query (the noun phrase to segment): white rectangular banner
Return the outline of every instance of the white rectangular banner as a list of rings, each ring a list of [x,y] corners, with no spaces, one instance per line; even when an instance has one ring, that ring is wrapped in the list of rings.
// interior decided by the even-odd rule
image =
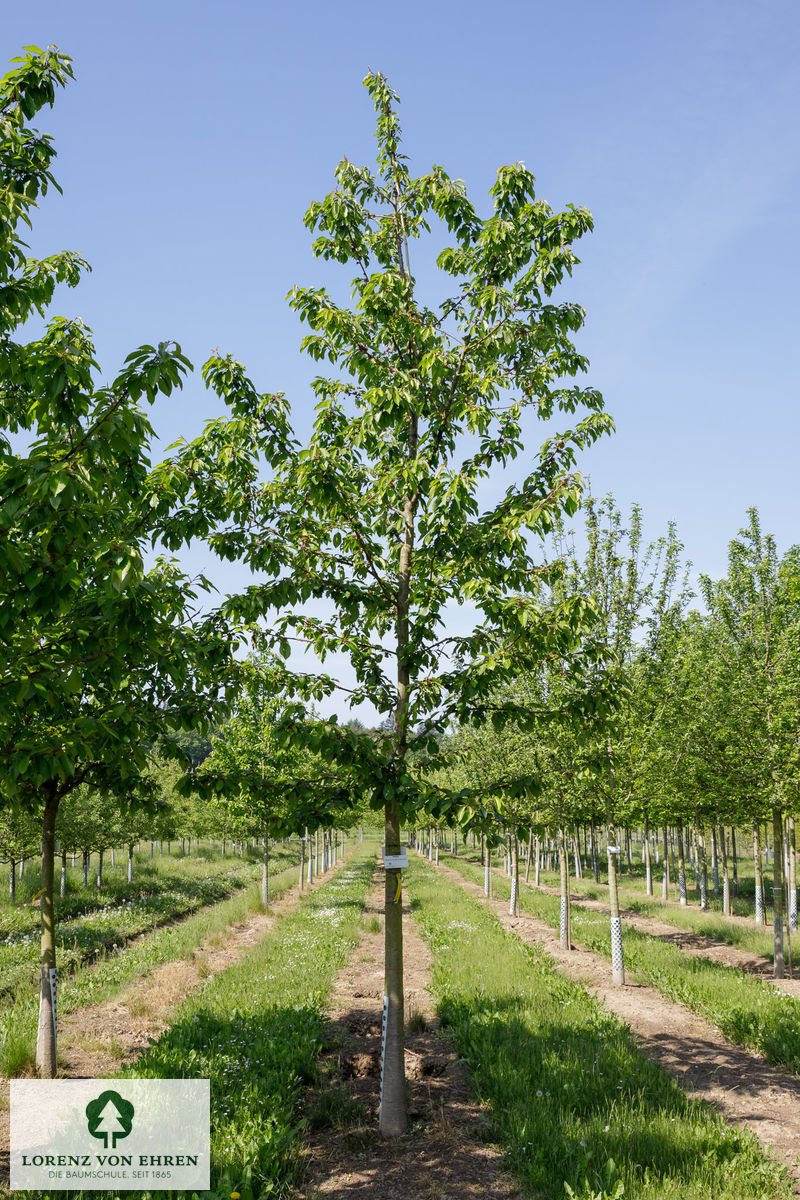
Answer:
[[[78,1080],[12,1080],[10,1084],[10,1189],[40,1192],[54,1190],[208,1190],[210,1186],[210,1080],[82,1079]]]

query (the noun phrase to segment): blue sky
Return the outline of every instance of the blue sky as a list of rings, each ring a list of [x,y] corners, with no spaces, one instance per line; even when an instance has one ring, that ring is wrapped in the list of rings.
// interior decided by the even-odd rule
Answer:
[[[673,0],[670,4],[575,0],[570,4],[417,0],[385,7],[348,0],[287,6],[247,0],[138,0],[136,5],[30,0],[3,12],[3,62],[26,44],[56,44],[73,57],[76,78],[37,123],[56,137],[62,198],[51,192],[39,212],[31,245],[36,253],[78,249],[94,268],[77,292],[59,294],[54,310],[78,314],[93,328],[104,373],[111,377],[130,348],[173,337],[198,366],[215,347],[237,355],[263,390],[284,390],[292,400],[300,432],[308,427],[308,380],[316,368],[299,356],[300,326],[284,301],[291,285],[325,282],[327,268],[313,259],[301,217],[309,202],[329,191],[338,158],[372,161],[372,112],[360,82],[369,67],[385,72],[401,98],[406,150],[419,173],[435,161],[466,182],[474,200],[486,196],[498,165],[521,158],[536,173],[540,195],[556,208],[572,201],[592,209],[596,231],[582,242],[570,294],[588,310],[579,348],[592,360],[588,380],[603,391],[619,431],[582,461],[596,494],[612,490],[622,504],[641,501],[653,537],[673,518],[698,571],[724,573],[727,544],[754,503],[782,549],[800,539],[796,467],[799,438],[797,319],[800,72],[800,9],[789,0]],[[156,410],[156,425],[164,440],[194,433],[217,410],[197,380]]]

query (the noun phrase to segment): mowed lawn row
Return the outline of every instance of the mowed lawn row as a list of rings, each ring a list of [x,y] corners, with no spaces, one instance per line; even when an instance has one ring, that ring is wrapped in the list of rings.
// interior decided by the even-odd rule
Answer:
[[[623,922],[630,914],[659,920],[676,928],[693,932],[772,962],[774,946],[771,910],[765,908],[763,925],[754,925],[753,902],[745,899],[732,900],[734,916],[723,915],[721,899],[709,894],[709,910],[702,910],[691,888],[688,894],[689,903],[684,907],[672,899],[662,901],[659,880],[654,880],[654,896],[646,896],[644,878],[629,880],[625,873],[618,876],[618,892]],[[574,875],[570,877],[570,894],[573,902],[595,901],[608,906],[608,891],[606,882],[596,883],[590,875],[577,880]],[[560,876],[554,872],[540,871],[540,887],[560,891]],[[493,857],[494,878],[503,878],[506,874],[503,862]],[[478,866],[480,860],[477,852],[459,853],[458,858]],[[794,936],[790,933],[786,936],[785,949],[790,955]],[[524,867],[521,863],[520,883],[525,886]],[[535,886],[531,877],[526,886]]]
[[[349,862],[316,891],[304,894],[297,908],[282,918],[268,935],[234,966],[209,979],[183,1002],[171,1026],[134,1065],[122,1073],[141,1078],[210,1078],[211,1086],[212,1187],[203,1200],[228,1200],[233,1192],[245,1200],[285,1196],[297,1176],[302,1125],[297,1111],[304,1088],[317,1079],[319,1055],[325,1040],[324,1003],[335,975],[359,939],[364,900],[375,865],[374,847],[354,847]],[[58,1200],[81,1193],[22,1193],[29,1200]],[[183,1192],[158,1191],[153,1198],[185,1197]]]
[[[166,915],[162,903],[149,910],[151,932],[134,939],[123,916],[118,925],[101,909],[83,919],[88,923],[94,915],[107,939],[96,955],[87,954],[60,962],[59,1015],[64,1016],[86,1005],[104,1001],[124,987],[162,964],[186,956],[205,940],[260,908],[260,886],[256,881],[261,869],[254,864],[242,864],[230,874],[215,873],[212,892],[216,899],[200,908],[192,902],[190,916],[184,916],[186,899],[183,890],[177,891],[171,917]],[[12,1077],[27,1070],[34,1060],[38,1011],[38,993],[34,979],[30,978],[31,963],[24,961],[25,971],[13,984],[7,981],[0,1011],[0,1074]],[[270,895],[274,899],[298,881],[297,864],[293,863],[270,877]],[[297,857],[290,853],[277,858],[277,863]],[[35,954],[39,945],[33,940],[27,954]],[[193,893],[195,899],[208,893],[201,888]]]
[[[424,862],[414,858],[409,872],[412,909],[433,952],[433,985],[442,1020],[468,1064],[476,1095],[492,1108],[492,1132],[507,1149],[511,1168],[528,1196],[537,1200],[630,1198],[656,1200],[783,1200],[793,1194],[786,1172],[765,1155],[752,1135],[732,1128],[700,1102],[689,1100],[674,1080],[639,1051],[627,1027],[592,998],[586,988],[560,975],[548,955],[504,931],[494,914]]]
[[[718,1027],[730,1041],[756,1050],[768,1059],[800,1075],[800,1003],[792,997],[778,992],[767,983],[738,969],[697,957],[688,957],[673,944],[626,926],[624,930],[624,952],[626,968],[634,978],[655,988],[670,999],[683,1003]],[[572,905],[572,941],[610,959],[612,954],[609,917]],[[560,920],[560,897],[523,885],[520,898],[520,910],[536,917],[557,930]],[[483,885],[483,870],[474,863],[447,855],[440,859],[456,869],[463,878]],[[510,880],[494,875],[494,895],[504,899],[510,898]]]

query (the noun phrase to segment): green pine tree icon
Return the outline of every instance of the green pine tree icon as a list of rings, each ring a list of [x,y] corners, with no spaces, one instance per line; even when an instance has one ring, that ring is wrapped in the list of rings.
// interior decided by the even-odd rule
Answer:
[[[134,1105],[112,1090],[106,1090],[87,1105],[86,1112],[89,1131],[93,1137],[103,1140],[105,1149],[109,1148],[114,1149],[118,1140],[127,1137],[131,1131],[134,1113]]]

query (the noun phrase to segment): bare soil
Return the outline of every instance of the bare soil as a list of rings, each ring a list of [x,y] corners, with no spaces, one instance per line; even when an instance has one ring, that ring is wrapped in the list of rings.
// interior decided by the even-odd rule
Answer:
[[[375,1200],[510,1200],[520,1194],[501,1167],[501,1152],[487,1141],[488,1112],[472,1099],[466,1069],[437,1019],[429,990],[431,957],[405,905],[403,910],[405,1015],[407,1023],[405,1053],[409,1095],[409,1133],[398,1139],[382,1139],[376,1135],[379,1103],[381,1031],[383,994],[383,882],[368,897],[365,917],[379,917],[382,932],[364,932],[348,963],[336,978],[329,1005],[331,1044],[323,1059],[323,1083],[308,1099],[305,1111],[311,1125],[304,1152],[305,1182],[296,1190],[296,1200],[345,1200],[363,1196]],[[336,1124],[313,1128],[327,1099]]]
[[[175,1011],[185,997],[207,979],[230,967],[268,934],[278,919],[297,907],[301,893],[296,884],[283,892],[266,911],[254,912],[244,920],[213,934],[187,957],[165,963],[135,981],[117,995],[103,1002],[76,1010],[59,1021],[59,1075],[68,1078],[103,1078],[115,1074],[125,1060],[133,1061],[171,1024]],[[9,1110],[9,1080],[0,1075],[0,1192],[5,1194],[9,1180],[10,1115]],[[312,882],[310,891],[328,881],[342,864],[341,858],[335,868]]]
[[[558,936],[543,922],[531,916],[509,917],[507,900],[493,900],[492,907],[504,927],[514,932],[523,942],[546,949],[562,972],[583,984],[612,1012],[628,1025],[641,1049],[677,1079],[687,1094],[712,1104],[728,1122],[751,1131],[763,1146],[787,1167],[795,1183],[795,1194],[800,1196],[800,1081],[790,1073],[766,1062],[759,1054],[727,1042],[719,1030],[682,1005],[668,1000],[653,988],[629,982],[623,988],[612,985],[608,960],[584,949],[561,950]],[[468,893],[483,900],[483,887],[464,880],[455,870],[441,865],[439,870]]]

